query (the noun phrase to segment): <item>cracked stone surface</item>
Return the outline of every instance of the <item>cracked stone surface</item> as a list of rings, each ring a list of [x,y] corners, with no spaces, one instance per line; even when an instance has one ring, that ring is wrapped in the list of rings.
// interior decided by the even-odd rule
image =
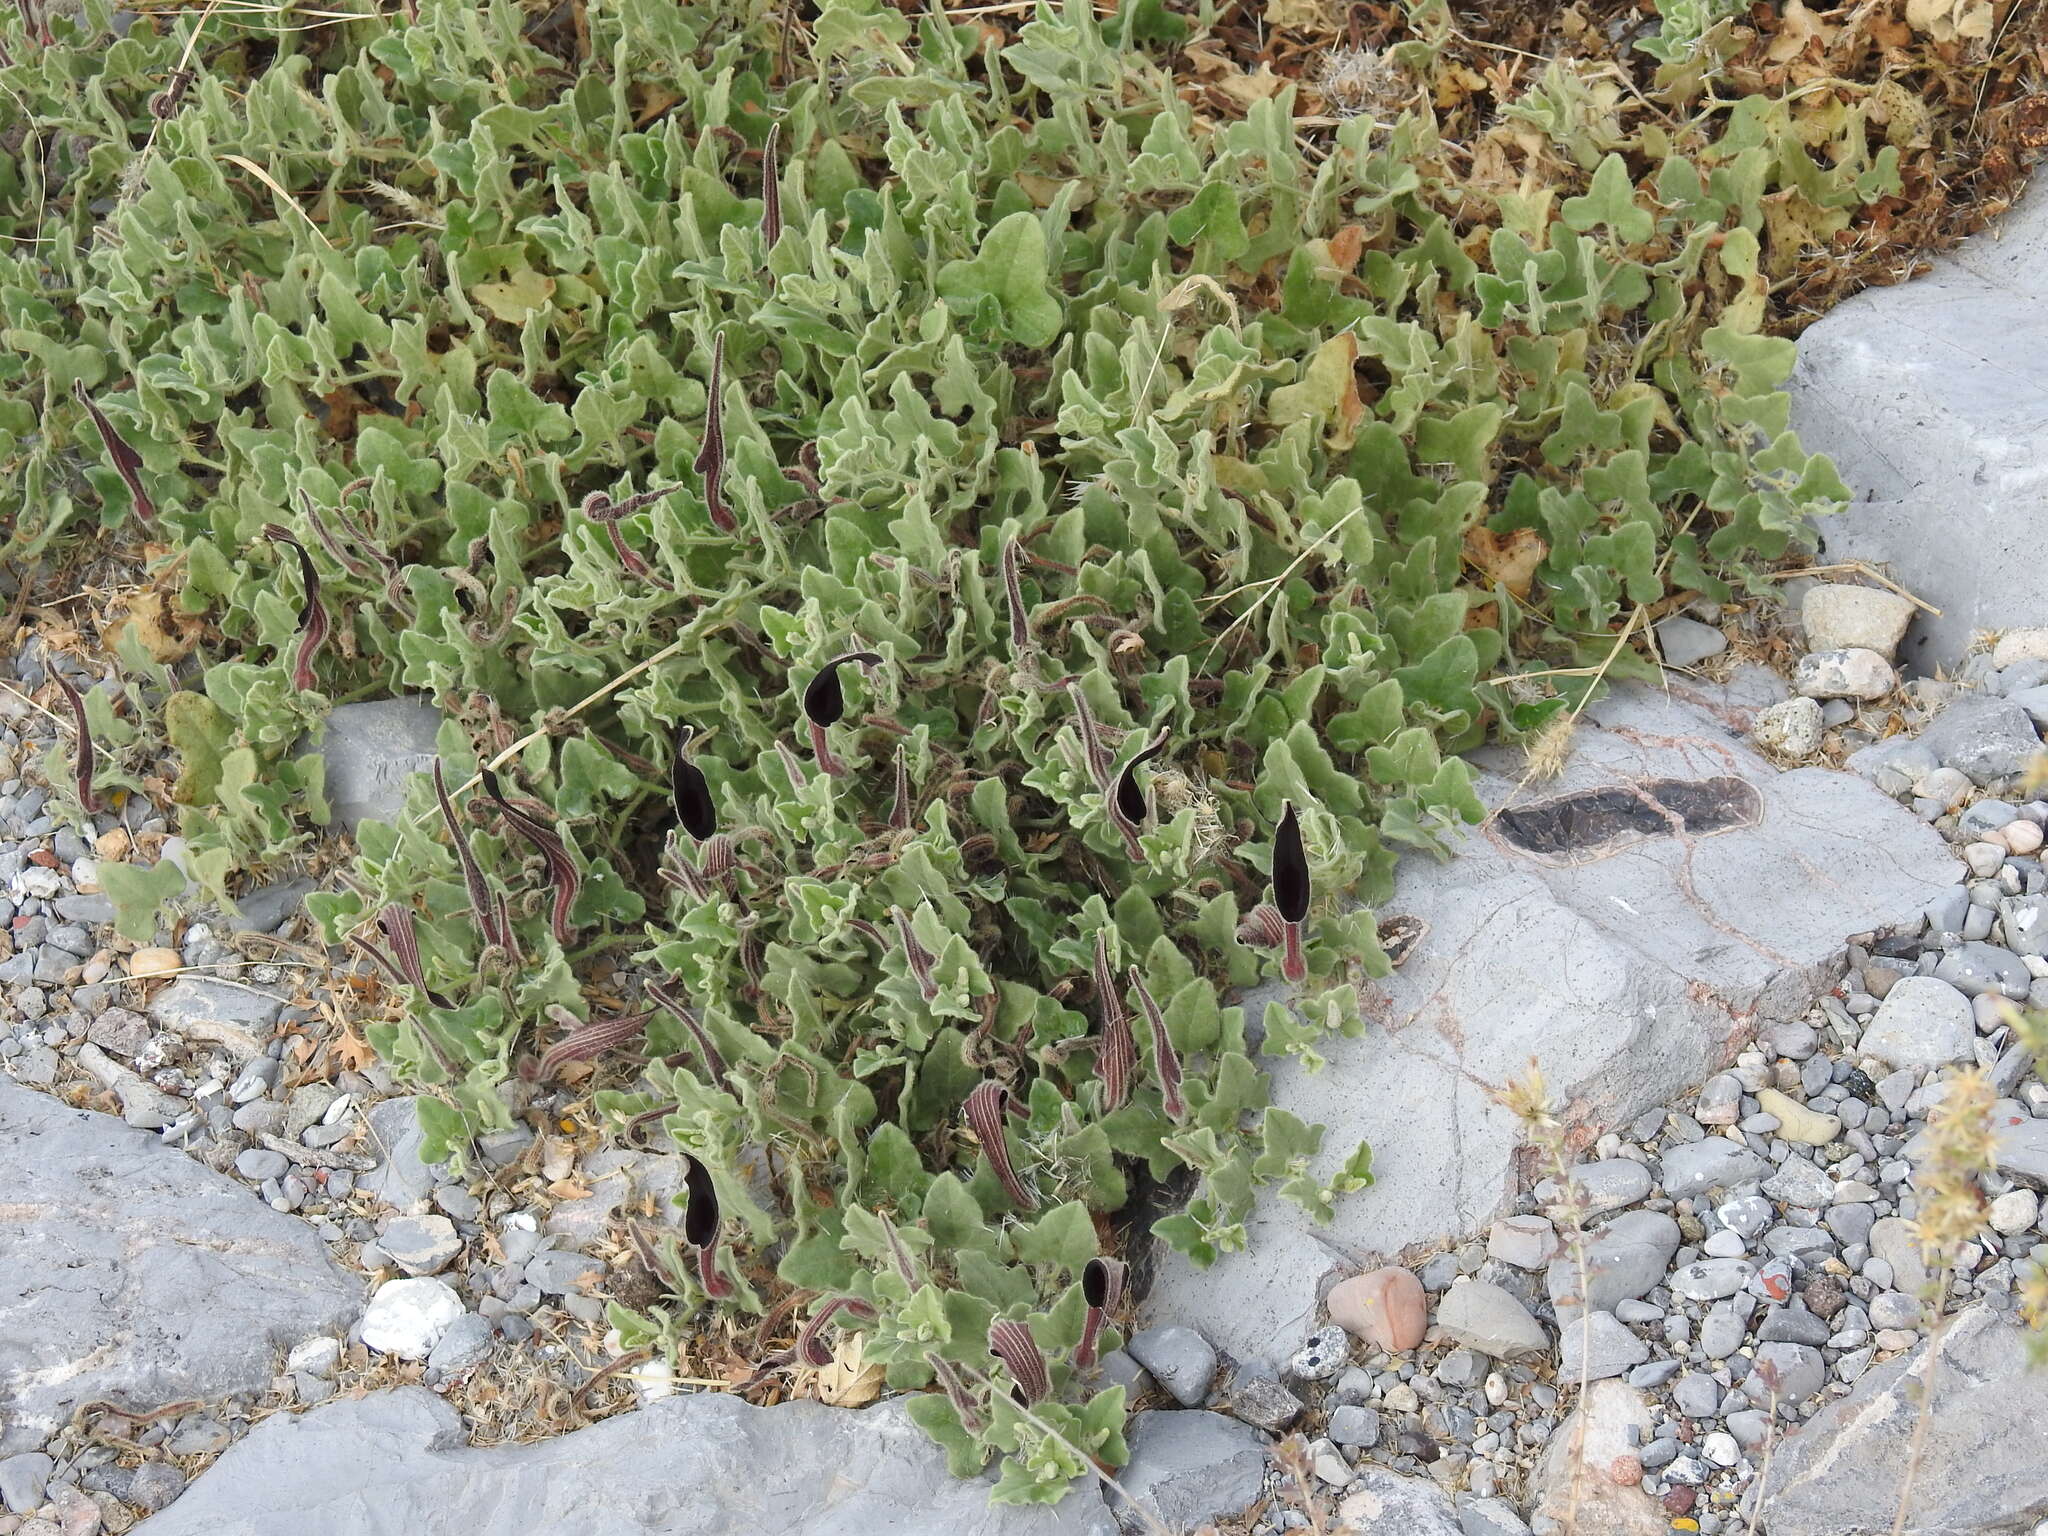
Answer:
[[[362,1283],[335,1266],[311,1226],[269,1208],[255,1193],[147,1133],[0,1078],[0,1405],[0,1454],[34,1448],[80,1404],[101,1397],[143,1411],[187,1397],[209,1398],[268,1386],[275,1353],[319,1332],[343,1332],[361,1307]]]
[[[2048,190],[2036,186],[1991,230],[1936,262],[1931,272],[1902,285],[1868,290],[1837,307],[1800,336],[1798,364],[1788,384],[1793,398],[1792,424],[1808,450],[1828,453],[1857,498],[1845,512],[1819,520],[1821,560],[1887,562],[1942,615],[1916,614],[1900,657],[1924,669],[1959,658],[1975,630],[2048,625],[2048,590],[2038,580],[2038,551],[2048,528],[2048,238]]]
[[[2022,1536],[2048,1515],[2048,1375],[2028,1369],[2026,1334],[2016,1323],[1981,1305],[1962,1312],[1949,1325],[1932,1357],[1928,1345],[1865,1376],[1849,1396],[1827,1407],[1779,1448],[1765,1481],[1760,1525],[1769,1536],[1888,1536],[1893,1531],[1905,1467],[1915,1457],[1914,1436],[1925,1394],[1933,1394],[1905,1525],[1907,1536]]]
[[[1669,1100],[1729,1062],[1760,1024],[1795,1018],[1834,980],[1844,934],[1918,922],[1922,907],[1956,878],[1943,838],[1855,776],[1816,767],[1778,773],[1739,737],[1747,712],[1632,687],[1589,709],[1563,777],[1513,802],[1524,806],[1586,791],[1607,792],[1657,780],[1711,785],[1718,802],[1749,804],[1722,781],[1738,780],[1755,794],[1755,816],[1704,818],[1723,830],[1693,834],[1677,809],[1658,828],[1648,817],[1595,816],[1593,847],[1529,853],[1500,836],[1498,821],[1462,837],[1462,856],[1449,864],[1407,859],[1382,914],[1420,917],[1429,931],[1404,966],[1366,991],[1368,1027],[1361,1039],[1326,1038],[1327,1067],[1312,1075],[1291,1058],[1274,1063],[1274,1102],[1329,1128],[1317,1173],[1327,1177],[1362,1137],[1374,1145],[1375,1186],[1338,1202],[1335,1224],[1319,1229],[1282,1201],[1265,1202],[1249,1226],[1250,1245],[1204,1272],[1165,1252],[1142,1320],[1194,1325],[1235,1357],[1276,1363],[1297,1345],[1325,1278],[1413,1255],[1510,1212],[1522,1129],[1494,1094],[1539,1062],[1553,1099],[1587,1138]],[[1508,800],[1522,768],[1518,754],[1495,751],[1476,756],[1481,797],[1493,808]],[[1242,1000],[1252,1010],[1285,993],[1273,986]]]
[[[353,833],[364,820],[394,821],[403,809],[405,789],[411,774],[431,772],[441,715],[424,695],[343,704],[330,712],[319,749],[326,758],[324,789],[336,828]]]
[[[987,1479],[953,1479],[942,1454],[909,1420],[899,1399],[862,1411],[834,1409],[809,1400],[760,1409],[721,1393],[671,1397],[562,1437],[530,1444],[468,1447],[455,1409],[424,1388],[404,1387],[263,1421],[166,1510],[133,1528],[139,1536],[376,1536],[401,1530],[411,1536],[665,1536],[841,1536],[879,1531],[901,1536],[1114,1536],[1115,1526],[1098,1491],[1079,1487],[1058,1506],[990,1506]],[[374,1487],[365,1487],[364,1468],[376,1468]]]

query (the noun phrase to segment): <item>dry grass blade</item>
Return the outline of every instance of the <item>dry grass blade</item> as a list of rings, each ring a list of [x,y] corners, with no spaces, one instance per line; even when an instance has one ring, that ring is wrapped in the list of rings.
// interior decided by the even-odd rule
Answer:
[[[232,153],[223,153],[220,158],[239,167],[257,178],[298,215],[330,251],[336,250],[332,243],[299,203],[270,173],[246,157]]]

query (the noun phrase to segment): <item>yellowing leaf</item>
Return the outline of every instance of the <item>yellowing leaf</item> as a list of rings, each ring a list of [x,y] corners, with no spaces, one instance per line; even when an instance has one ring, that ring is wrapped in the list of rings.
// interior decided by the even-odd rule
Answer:
[[[1928,35],[1938,42],[1948,42],[1957,39],[1987,39],[1991,34],[1993,10],[1991,0],[1907,0],[1905,12],[1907,23],[1915,30]]]
[[[545,308],[555,292],[555,279],[528,268],[521,271],[502,282],[486,282],[473,285],[471,295],[498,320],[516,324],[522,323],[531,315]]]
[[[860,1407],[875,1400],[880,1394],[886,1375],[884,1366],[866,1364],[864,1356],[864,1334],[846,1334],[841,1337],[832,1362],[818,1371],[815,1382],[818,1400],[832,1407]]]
[[[1264,18],[1268,26],[1313,31],[1332,31],[1329,14],[1322,0],[1265,0]]]
[[[1365,414],[1365,405],[1359,394],[1354,371],[1359,352],[1355,335],[1347,331],[1329,339],[1318,348],[1298,382],[1274,390],[1269,409],[1269,418],[1276,427],[1303,420],[1322,424],[1326,445],[1339,452],[1351,447]]]
[[[189,654],[197,640],[201,627],[197,620],[167,611],[163,595],[152,589],[132,594],[126,601],[124,614],[109,626],[105,639],[109,649],[118,649],[122,630],[130,628],[154,660],[166,663],[178,660]]]

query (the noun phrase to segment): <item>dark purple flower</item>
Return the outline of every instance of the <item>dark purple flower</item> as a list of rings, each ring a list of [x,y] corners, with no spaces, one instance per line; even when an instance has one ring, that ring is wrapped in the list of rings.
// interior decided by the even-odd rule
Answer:
[[[800,1333],[793,1353],[801,1363],[819,1369],[829,1366],[834,1358],[833,1351],[824,1343],[823,1332],[834,1316],[843,1311],[863,1320],[873,1320],[877,1313],[872,1306],[855,1298],[831,1297],[808,1321]]]
[[[702,1162],[684,1153],[686,1200],[684,1224],[684,1240],[696,1250],[699,1279],[708,1297],[721,1300],[733,1293],[732,1283],[718,1269],[717,1264],[721,1219],[720,1205],[713,1180]]]
[[[118,474],[126,486],[138,517],[146,521],[153,518],[156,510],[142,483],[140,475],[143,461],[140,456],[117,431],[111,421],[89,395],[83,382],[74,380],[73,396],[87,411]]]
[[[74,777],[77,795],[82,809],[88,814],[98,814],[103,807],[92,785],[96,769],[96,750],[91,737],[84,699],[77,689],[62,673],[51,667],[50,672],[65,695],[72,711],[75,729]]]
[[[923,946],[914,933],[909,915],[898,905],[891,910],[908,965],[918,986],[921,998],[928,1003],[938,998],[939,988],[932,970],[936,957]]]
[[[457,814],[447,788],[442,764],[437,757],[432,772],[438,802],[461,868],[475,919],[486,947],[510,951],[513,945],[508,912],[502,898],[495,902],[481,870],[470,848],[465,828]]]
[[[686,757],[686,749],[694,737],[694,727],[685,723],[678,729],[672,759],[672,791],[677,818],[684,831],[695,840],[701,842],[715,835],[717,826],[716,811],[708,778]]]
[[[1063,679],[1075,708],[1086,768],[1098,788],[1107,791],[1111,788],[1110,772],[1112,756],[1100,738],[1098,727],[1078,676]]]
[[[1126,1275],[1126,1266],[1117,1259],[1099,1256],[1090,1259],[1083,1269],[1081,1283],[1086,1312],[1083,1335],[1074,1352],[1074,1365],[1084,1371],[1094,1368],[1100,1332],[1107,1315],[1119,1304]]]
[[[1097,930],[1092,973],[1100,1019],[1095,1056],[1097,1071],[1105,1089],[1105,1108],[1115,1110],[1127,1102],[1137,1059],[1135,1040],[1125,1003],[1116,985],[1108,954],[1106,934]]]
[[[196,77],[196,71],[189,68],[181,68],[172,72],[167,80],[165,88],[150,99],[149,108],[151,115],[159,121],[168,121],[177,111],[188,88]]]
[[[1272,882],[1274,905],[1285,925],[1282,971],[1285,979],[1296,983],[1306,979],[1306,965],[1302,950],[1302,932],[1309,910],[1311,894],[1310,872],[1296,809],[1291,800],[1285,803],[1283,816],[1275,837],[1272,862]]]
[[[682,487],[672,486],[638,493],[621,502],[613,502],[604,491],[593,491],[585,498],[581,509],[585,517],[605,527],[611,544],[623,567],[632,573],[652,582],[664,590],[673,590],[673,585],[655,574],[645,560],[625,543],[618,525],[624,518],[675,493]]]
[[[301,489],[300,496],[302,510],[316,536],[335,562],[351,575],[366,579],[372,574],[369,566],[346,551],[340,543],[310,495]]]
[[[1049,1395],[1051,1388],[1048,1366],[1044,1355],[1026,1325],[1020,1321],[1004,1319],[991,1324],[988,1340],[989,1349],[1003,1364],[1013,1379],[1018,1400],[1027,1406],[1037,1403]]]
[[[1137,768],[1164,752],[1170,729],[1162,726],[1145,748],[1130,760],[1118,776],[1107,801],[1112,821],[1124,838],[1129,856],[1135,861],[1142,861],[1143,855],[1138,835],[1148,811],[1146,798],[1137,781]]]
[[[566,946],[574,938],[568,917],[580,890],[581,875],[561,838],[538,818],[511,803],[502,792],[495,774],[487,765],[479,769],[485,790],[509,825],[543,856],[553,894],[552,930],[557,942]]]
[[[894,793],[888,823],[893,830],[905,830],[909,828],[913,811],[910,789],[906,746],[899,742],[895,757],[895,772]]]
[[[669,984],[650,981],[644,986],[648,996],[674,1017],[690,1035],[708,1076],[713,1083],[722,1086],[726,1079],[726,1065],[696,1011],[684,1004],[670,988],[679,984],[672,978]]]
[[[559,1065],[566,1061],[594,1059],[603,1052],[640,1036],[651,1013],[600,1017],[579,1023],[565,1010],[559,1010],[563,1017],[557,1021],[573,1025],[569,1033],[546,1052],[539,1063],[538,1076],[543,1081],[548,1080]]]
[[[926,1351],[924,1358],[936,1377],[959,1418],[964,1429],[970,1434],[980,1434],[986,1425],[974,1400],[953,1364],[932,1351]]]
[[[1021,657],[1030,645],[1030,633],[1020,574],[1020,566],[1023,552],[1020,540],[1012,539],[1005,543],[1002,555],[1001,568],[1007,597],[1010,640],[1014,657]]]
[[[401,979],[424,994],[435,1007],[445,1009],[452,1007],[450,1001],[430,988],[426,980],[419,950],[414,914],[410,908],[393,902],[379,912],[378,924],[391,945]]]
[[[779,122],[772,127],[764,148],[763,159],[763,205],[762,226],[765,271],[767,255],[773,252],[782,235],[783,229],[778,148],[780,127]],[[769,286],[773,288],[773,274],[768,273]]]
[[[736,532],[738,524],[722,496],[722,481],[727,455],[722,416],[722,385],[724,341],[722,334],[715,338],[712,367],[707,390],[707,413],[702,444],[692,467],[702,475],[707,510],[713,525],[723,532]]]
[[[284,544],[296,552],[304,596],[299,618],[299,640],[292,672],[293,687],[300,691],[312,691],[316,685],[313,662],[329,635],[329,620],[321,602],[319,578],[307,549],[280,524],[264,524],[263,532],[272,542]]]
[[[1161,1009],[1147,988],[1138,967],[1129,967],[1129,978],[1139,997],[1140,1004],[1148,1022],[1156,1072],[1160,1080],[1164,1111],[1176,1123],[1184,1117],[1186,1108],[1182,1095],[1182,1068],[1177,1049],[1172,1042]]]
[[[844,653],[829,660],[807,685],[802,697],[802,707],[807,720],[816,759],[821,770],[832,776],[844,775],[845,767],[832,751],[825,731],[844,716],[846,697],[837,671],[843,664],[852,663],[867,667],[881,664],[883,659],[877,652],[857,651]]]
[[[1028,1212],[1039,1208],[1039,1198],[1023,1185],[1015,1171],[1010,1157],[1004,1121],[1008,1113],[1018,1113],[1007,1087],[991,1079],[982,1082],[968,1095],[965,1106],[968,1123],[979,1141],[998,1180],[1013,1203]]]

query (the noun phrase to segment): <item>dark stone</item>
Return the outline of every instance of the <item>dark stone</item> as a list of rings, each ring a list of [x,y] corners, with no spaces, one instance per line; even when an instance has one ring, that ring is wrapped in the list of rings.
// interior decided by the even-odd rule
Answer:
[[[1502,811],[1496,821],[1509,843],[1526,851],[1555,857],[1606,851],[1650,837],[1674,835],[1703,836],[1754,825],[1762,818],[1762,803],[1756,788],[1741,778],[1722,776],[1700,781],[1655,779],[1628,786],[1579,791],[1530,806]]]
[[[1433,1463],[1440,1459],[1441,1452],[1436,1442],[1428,1436],[1416,1431],[1404,1431],[1399,1437],[1399,1448],[1402,1454],[1409,1455],[1426,1464]]]
[[[1281,1434],[1297,1420],[1306,1407],[1303,1401],[1271,1375],[1251,1368],[1240,1368],[1227,1385],[1212,1402],[1212,1406],[1233,1417],[1275,1435]]]
[[[1802,1293],[1808,1311],[1825,1321],[1833,1318],[1849,1304],[1849,1293],[1842,1281],[1825,1273],[1814,1275],[1807,1283]]]

